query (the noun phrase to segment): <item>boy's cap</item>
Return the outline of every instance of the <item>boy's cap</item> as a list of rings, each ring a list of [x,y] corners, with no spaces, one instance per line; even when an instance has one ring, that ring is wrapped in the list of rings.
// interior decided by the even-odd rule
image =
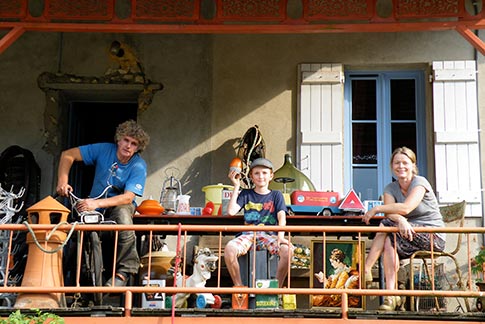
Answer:
[[[250,170],[252,170],[254,167],[259,166],[265,167],[270,169],[273,170],[273,166],[271,162],[267,159],[263,158],[257,158],[252,162],[250,166]]]

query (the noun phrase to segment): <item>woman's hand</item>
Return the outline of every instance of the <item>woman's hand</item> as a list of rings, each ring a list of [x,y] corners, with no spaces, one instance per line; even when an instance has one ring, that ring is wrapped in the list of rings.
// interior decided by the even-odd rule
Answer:
[[[363,217],[362,220],[365,224],[369,225],[370,221],[370,219],[376,215],[377,214],[376,207],[374,207],[366,212]]]
[[[413,235],[414,237],[415,232],[414,228],[411,226],[405,217],[400,217],[398,224],[399,232],[401,235],[403,237],[411,241],[413,240]]]

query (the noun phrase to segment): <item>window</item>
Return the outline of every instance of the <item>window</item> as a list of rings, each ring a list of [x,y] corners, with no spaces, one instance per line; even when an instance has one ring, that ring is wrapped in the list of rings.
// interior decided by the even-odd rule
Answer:
[[[344,130],[345,134],[345,166],[345,188],[352,188],[360,195],[362,200],[378,199],[383,192],[384,186],[392,180],[392,173],[389,166],[389,160],[393,150],[401,146],[406,146],[412,149],[417,155],[420,174],[425,175],[426,167],[425,131],[424,76],[424,71],[382,72],[365,72],[347,71],[345,75],[345,86],[344,90],[345,102]]]

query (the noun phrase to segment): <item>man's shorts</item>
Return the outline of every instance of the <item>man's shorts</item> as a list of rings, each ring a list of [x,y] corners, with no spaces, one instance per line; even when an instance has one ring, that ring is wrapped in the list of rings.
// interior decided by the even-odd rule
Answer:
[[[243,232],[242,234],[233,239],[227,243],[227,246],[231,246],[236,248],[238,257],[247,253],[251,249],[254,242],[254,234],[256,234],[256,250],[262,250],[266,249],[270,254],[279,254],[279,249],[277,236],[266,232]]]

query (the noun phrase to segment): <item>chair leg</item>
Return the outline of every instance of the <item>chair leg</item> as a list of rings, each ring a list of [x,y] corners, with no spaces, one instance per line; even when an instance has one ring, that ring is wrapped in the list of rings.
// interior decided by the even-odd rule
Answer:
[[[466,291],[466,287],[463,283],[461,272],[459,265],[456,259],[457,258],[451,257],[453,260],[455,264],[455,267],[458,278],[458,282],[457,284],[459,288],[465,291]],[[464,296],[464,300],[467,313],[468,311],[469,313],[471,309],[468,298]],[[457,296],[457,300],[460,305],[458,298]]]
[[[414,290],[414,269],[413,265],[414,261],[414,257],[412,255],[409,260],[410,276],[409,281],[410,279],[410,290]],[[410,297],[410,310],[414,312],[415,310],[415,298],[412,294]]]

